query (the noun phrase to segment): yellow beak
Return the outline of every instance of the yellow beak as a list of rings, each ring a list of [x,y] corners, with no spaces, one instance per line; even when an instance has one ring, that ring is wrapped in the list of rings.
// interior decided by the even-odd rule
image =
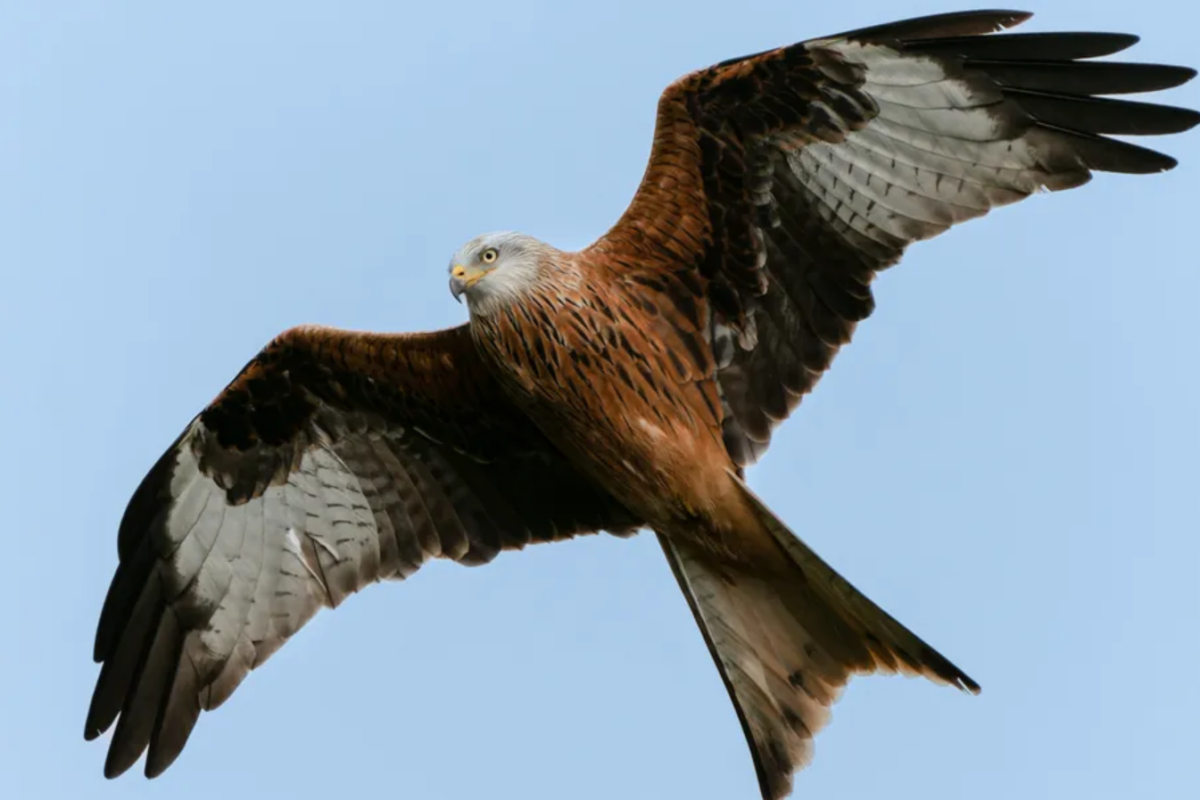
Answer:
[[[450,290],[455,299],[461,301],[461,295],[481,279],[485,275],[484,271],[476,269],[469,270],[462,265],[455,265],[450,272]]]

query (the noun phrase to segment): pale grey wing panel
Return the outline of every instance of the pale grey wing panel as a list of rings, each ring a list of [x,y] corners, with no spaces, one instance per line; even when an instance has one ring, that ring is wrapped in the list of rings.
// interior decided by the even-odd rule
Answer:
[[[134,553],[121,561],[101,617],[96,656],[104,662],[84,733],[92,739],[118,720],[105,769],[110,777],[126,770],[149,748],[145,771],[152,777],[167,768],[181,751],[201,711],[216,708],[322,607],[336,607],[350,595],[379,580],[407,578],[430,558],[445,557],[467,564],[487,563],[501,550],[608,528],[620,533],[636,523],[592,487],[578,485],[573,470],[546,457],[524,456],[502,466],[478,463],[410,430],[345,429],[336,441],[315,426],[297,443],[280,447],[258,462],[278,469],[260,493],[233,503],[225,487],[205,469],[204,457],[213,440],[198,418],[151,472],[131,503],[125,524],[148,526]],[[544,503],[540,491],[557,492],[558,505]]]

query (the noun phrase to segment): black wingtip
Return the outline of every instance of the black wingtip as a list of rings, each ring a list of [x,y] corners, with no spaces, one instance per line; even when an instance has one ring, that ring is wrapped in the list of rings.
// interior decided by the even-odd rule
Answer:
[[[110,749],[106,758],[103,774],[106,779],[111,780],[119,777],[127,771],[141,756],[141,752],[138,752],[131,761],[124,752],[113,749]]]
[[[1175,132],[1183,132],[1195,128],[1200,122],[1200,111],[1193,109],[1177,107],[1170,107],[1171,111],[1178,125],[1183,126],[1178,128]]]
[[[1032,12],[1013,10],[978,10],[980,11],[955,12],[911,18],[849,31],[826,38],[848,38],[862,41],[887,40],[911,42],[944,37],[978,36],[994,33],[1022,24],[1033,16]]]
[[[959,34],[906,40],[905,47],[910,50],[936,55],[977,59],[996,59],[1012,61],[1066,61],[1102,57],[1122,51],[1139,41],[1139,37],[1133,34],[1085,32],[1036,33],[1013,33],[994,36],[964,35]]]
[[[1006,19],[997,23],[1000,29],[1006,29],[1017,26],[1026,22],[1034,17],[1034,12],[1018,10],[1010,10],[1001,12],[999,11],[992,13],[1008,15]]]
[[[1101,55],[1110,55],[1132,47],[1141,41],[1141,37],[1135,34],[1121,33],[1104,33],[1098,35],[1106,38],[1113,50]]]

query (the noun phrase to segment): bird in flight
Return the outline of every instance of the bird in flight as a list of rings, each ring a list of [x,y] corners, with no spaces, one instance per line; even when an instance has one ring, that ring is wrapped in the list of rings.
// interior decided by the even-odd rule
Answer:
[[[908,245],[1039,191],[1077,188],[1098,172],[1157,173],[1176,165],[1171,157],[1106,135],[1177,134],[1200,122],[1194,110],[1100,97],[1168,89],[1192,79],[1194,69],[1093,60],[1129,48],[1136,36],[1105,33],[997,34],[1030,18],[1021,11],[977,11],[925,17],[834,35],[723,62],[676,80],[660,97],[649,165],[631,204],[613,228],[586,249],[571,253],[514,232],[486,235],[466,243],[450,261],[450,291],[468,304],[470,323],[433,333],[381,334],[298,326],[273,339],[185,429],[149,471],[129,502],[117,533],[119,562],[101,613],[93,652],[101,667],[84,732],[92,740],[115,724],[104,774],[123,774],[146,752],[145,773],[158,776],[178,757],[203,710],[213,710],[317,612],[380,580],[408,578],[432,557],[478,566],[511,549],[603,531],[622,536],[653,529],[708,647],[745,731],[764,800],[784,798],[844,685],[857,673],[900,672],[979,692],[974,680],[856,589],[787,528],[744,484],[744,470],[766,451],[774,428],[795,409],[874,305],[870,284],[877,272],[898,262]]]

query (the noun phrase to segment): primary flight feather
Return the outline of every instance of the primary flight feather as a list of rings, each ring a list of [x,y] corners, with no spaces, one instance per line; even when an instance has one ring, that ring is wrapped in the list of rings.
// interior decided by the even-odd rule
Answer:
[[[1121,51],[1137,38],[1103,33],[992,34],[1029,18],[1020,11],[980,11],[921,18],[835,35],[725,62],[680,78],[660,98],[650,164],[629,208],[611,230],[584,251],[568,253],[521,234],[488,234],[463,246],[450,264],[450,291],[468,301],[469,324],[428,334],[369,334],[314,327],[294,328],[277,337],[189,424],[137,488],[119,528],[119,565],[101,612],[94,655],[102,665],[84,730],[90,740],[116,723],[104,773],[118,776],[147,751],[145,774],[158,775],[180,754],[202,710],[212,710],[323,606],[332,607],[371,582],[408,577],[432,557],[482,565],[503,550],[605,530],[622,536],[653,528],[726,685],[749,743],[764,799],[785,797],[842,688],[855,673],[904,672],[978,692],[977,683],[854,588],[804,544],[746,488],[741,476],[873,308],[871,281],[912,243],[1040,190],[1076,188],[1098,171],[1152,174],[1175,166],[1171,157],[1106,136],[1168,134],[1193,128],[1200,116],[1191,110],[1098,96],[1170,89],[1196,75],[1182,67],[1085,60]]]

